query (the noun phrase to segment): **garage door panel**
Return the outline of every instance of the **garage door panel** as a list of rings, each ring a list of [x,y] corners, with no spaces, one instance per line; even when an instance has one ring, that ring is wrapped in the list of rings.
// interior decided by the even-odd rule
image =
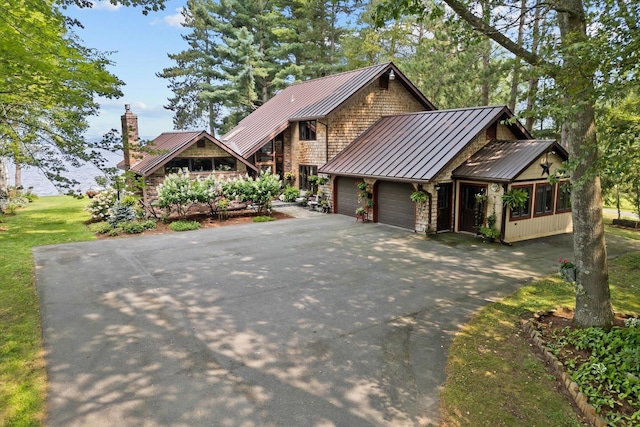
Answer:
[[[359,191],[356,184],[359,180],[354,178],[340,177],[337,180],[337,213],[355,217],[355,211],[358,206],[358,193]]]
[[[378,184],[377,191],[377,222],[392,225],[413,230],[415,229],[415,204],[411,201],[410,196],[413,191],[413,186],[409,184],[383,181]]]

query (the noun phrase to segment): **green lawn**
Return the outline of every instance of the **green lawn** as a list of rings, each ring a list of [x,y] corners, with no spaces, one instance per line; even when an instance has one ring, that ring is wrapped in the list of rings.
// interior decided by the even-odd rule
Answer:
[[[567,399],[556,390],[555,378],[547,372],[520,330],[519,321],[537,311],[544,311],[564,306],[573,308],[575,301],[573,285],[563,282],[558,276],[539,281],[522,288],[500,301],[483,308],[456,336],[449,352],[446,382],[441,394],[441,413],[443,426],[576,426],[580,425]],[[629,314],[640,313],[640,296],[637,285],[640,281],[640,253],[632,252],[610,261],[609,266],[611,294],[615,311]],[[607,233],[640,240],[640,233],[611,227],[606,225]]]
[[[35,246],[96,239],[82,222],[90,217],[82,208],[87,204],[87,199],[80,200],[67,196],[42,197],[17,212],[16,216],[0,216],[0,228],[8,230],[0,233],[0,426],[18,426],[41,425],[45,410],[46,376],[42,351],[39,305],[34,283],[34,263],[31,248]]]

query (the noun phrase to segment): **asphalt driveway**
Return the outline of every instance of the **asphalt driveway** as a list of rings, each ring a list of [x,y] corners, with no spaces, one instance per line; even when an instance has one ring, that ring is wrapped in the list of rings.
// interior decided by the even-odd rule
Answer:
[[[34,248],[49,380],[49,426],[392,426],[426,425],[437,420],[437,394],[445,378],[446,353],[453,335],[477,309],[539,276],[556,271],[558,258],[571,256],[571,237],[567,235],[521,243],[511,247],[484,244],[469,238],[451,236],[432,239],[384,225],[355,223],[354,219],[337,214],[155,236]]]

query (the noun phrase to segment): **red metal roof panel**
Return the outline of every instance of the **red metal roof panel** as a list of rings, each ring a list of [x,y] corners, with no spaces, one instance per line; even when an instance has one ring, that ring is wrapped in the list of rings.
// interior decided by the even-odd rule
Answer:
[[[504,106],[492,106],[461,109],[431,111],[383,117],[329,162],[320,168],[320,172],[339,175],[373,176],[401,180],[430,180],[445,167],[465,148],[493,123],[503,117],[513,117],[512,113]]]

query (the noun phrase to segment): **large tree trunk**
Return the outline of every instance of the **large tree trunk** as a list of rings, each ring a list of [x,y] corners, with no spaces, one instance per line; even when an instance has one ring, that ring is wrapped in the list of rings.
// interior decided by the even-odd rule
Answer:
[[[587,44],[586,21],[582,0],[565,0],[562,5],[568,12],[559,13],[559,27],[564,45],[563,60],[563,70],[557,80],[564,88],[569,116],[565,119],[566,141],[570,157],[576,164],[571,173],[572,189],[572,207],[574,231],[574,253],[577,270],[576,293],[576,304],[574,322],[578,327],[595,327],[611,328],[613,321],[613,313],[608,282],[608,269],[605,242],[600,181],[594,170],[598,156],[595,130],[594,89],[590,71],[580,59],[580,54],[568,47],[581,43]]]

